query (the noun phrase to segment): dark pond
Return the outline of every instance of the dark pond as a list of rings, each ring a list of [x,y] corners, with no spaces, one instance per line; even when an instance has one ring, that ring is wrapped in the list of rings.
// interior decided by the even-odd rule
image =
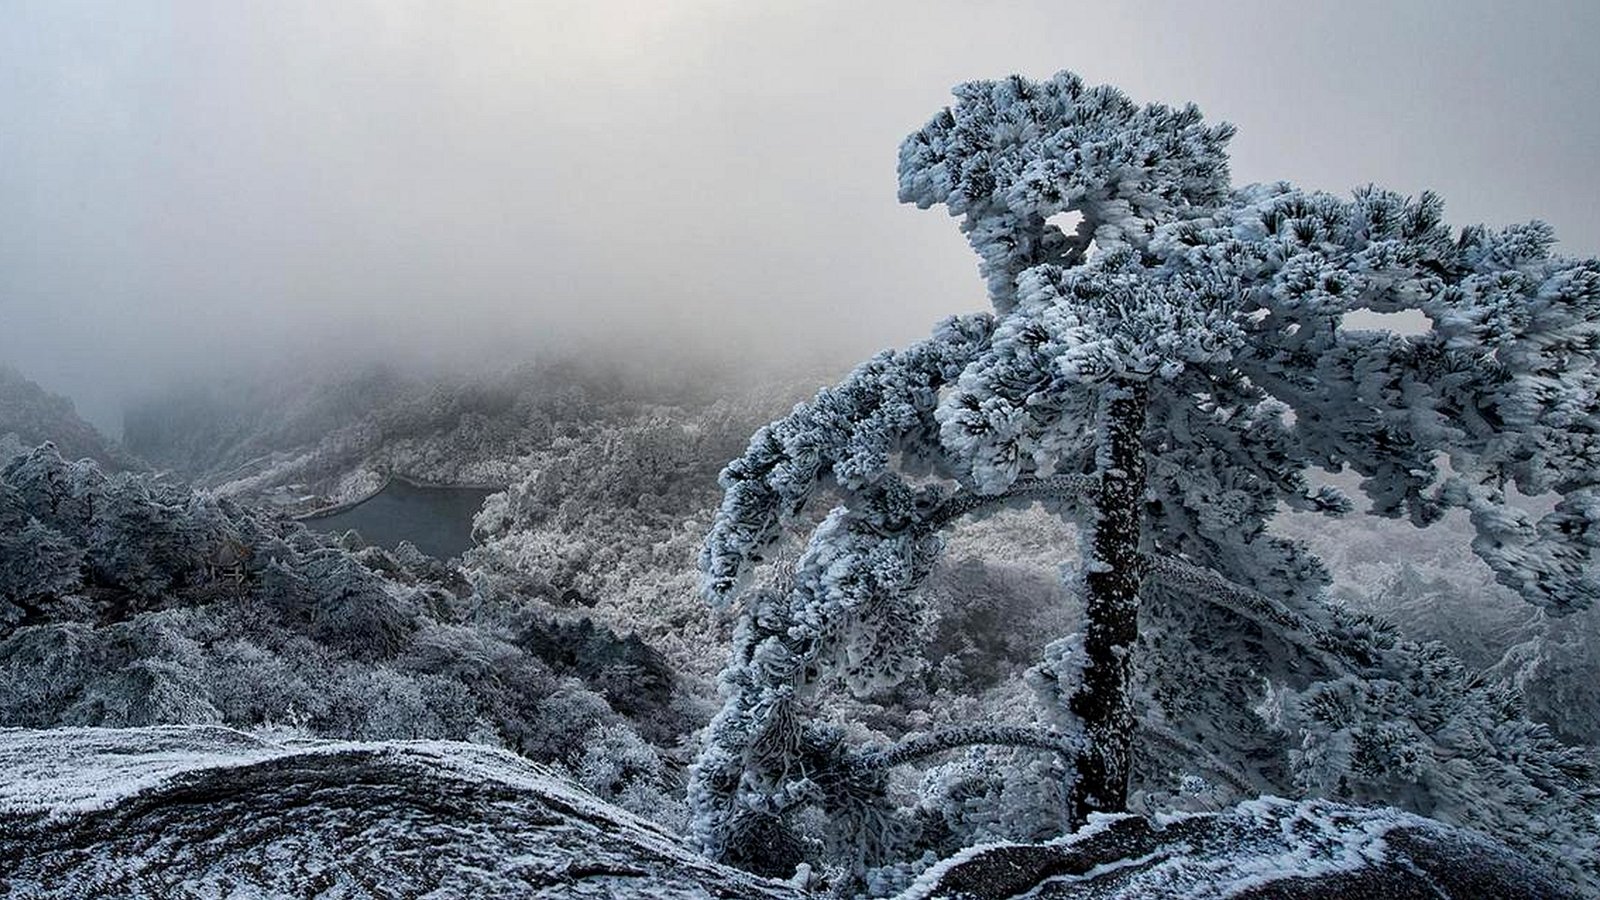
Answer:
[[[443,559],[458,556],[473,545],[471,534],[472,520],[486,497],[497,492],[489,489],[445,487],[417,487],[395,478],[379,493],[363,503],[329,516],[307,520],[303,523],[312,530],[331,533],[354,529],[369,543],[392,549],[402,541],[409,541],[424,553]]]

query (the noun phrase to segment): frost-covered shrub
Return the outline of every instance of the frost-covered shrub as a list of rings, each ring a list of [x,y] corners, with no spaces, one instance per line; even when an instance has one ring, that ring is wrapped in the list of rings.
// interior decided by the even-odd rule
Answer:
[[[402,673],[380,665],[379,667],[346,669],[329,688],[326,711],[309,723],[319,733],[364,740],[417,739],[427,738],[461,740],[472,733],[477,717],[476,705],[469,689],[460,683],[434,675]]]
[[[118,672],[95,679],[87,684],[83,692],[63,715],[64,723],[114,727],[127,727],[166,724],[208,724],[220,722],[222,717],[209,698],[209,687],[205,679],[209,673],[189,660],[145,657],[134,659]]]
[[[0,643],[0,672],[6,683],[0,690],[0,725],[46,727],[57,724],[122,726],[217,722],[221,717],[211,701],[204,647],[185,634],[187,617],[168,614],[152,614],[98,629],[81,623],[45,624],[18,629]]]
[[[634,635],[621,636],[587,617],[557,617],[530,611],[521,617],[515,635],[515,644],[560,673],[576,674],[605,698],[614,709],[641,722],[654,724],[659,739],[671,740],[685,729],[673,715],[674,674],[663,657]]]
[[[631,729],[615,723],[593,728],[577,744],[582,754],[569,763],[578,781],[597,795],[632,811],[673,827],[680,827],[686,814],[680,799],[664,789],[667,779],[663,764],[656,750]]]
[[[153,491],[139,478],[113,480],[99,496],[89,536],[88,550],[92,574],[99,582],[126,590],[142,601],[154,601],[183,582],[184,576],[199,565],[199,552],[191,529],[185,527],[184,510],[168,503],[159,491]]]
[[[945,856],[971,845],[1003,840],[1020,841],[1044,840],[1062,833],[1067,824],[1070,771],[1065,771],[1057,758],[1012,750],[974,747],[955,760],[930,767],[923,777],[913,814],[920,830],[915,844]]]
[[[540,698],[536,706],[528,712],[524,731],[518,735],[517,747],[524,754],[536,759],[575,762],[582,757],[581,736],[615,720],[615,714],[604,699],[586,689],[578,678],[555,678],[552,688]]]
[[[1507,651],[1495,667],[1496,673],[1505,677],[1520,690],[1530,714],[1537,720],[1549,724],[1564,740],[1590,746],[1600,746],[1600,608],[1566,618],[1535,622],[1533,634]]]
[[[360,660],[388,659],[402,647],[415,627],[416,612],[396,589],[348,554],[334,549],[321,549],[301,558],[293,570],[276,560],[267,561],[256,593],[290,625],[325,644],[339,648]]]
[[[63,723],[64,713],[71,701],[95,675],[110,667],[101,636],[91,625],[67,622],[18,628],[0,641],[0,718],[0,724],[9,727],[49,727]]]
[[[31,517],[24,518],[22,514],[8,515],[5,508],[5,488],[0,485],[0,635],[6,631],[7,627],[23,620],[32,609],[69,601],[82,583],[81,569],[85,553],[65,536]]]
[[[97,466],[87,461],[68,462],[60,456],[53,444],[46,443],[23,454],[10,458],[0,468],[0,480],[15,491],[13,502],[20,504],[21,511],[75,540],[86,540],[93,523],[97,502],[108,479]]]
[[[308,639],[298,637],[284,641],[272,650],[245,639],[222,639],[210,645],[210,695],[224,722],[253,726],[277,725],[298,726],[327,717],[330,698],[328,674],[332,667],[329,655]]]

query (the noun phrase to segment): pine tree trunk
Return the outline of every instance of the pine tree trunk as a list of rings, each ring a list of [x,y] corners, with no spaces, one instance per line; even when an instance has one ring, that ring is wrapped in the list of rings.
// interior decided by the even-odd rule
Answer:
[[[1142,508],[1147,479],[1142,439],[1146,414],[1146,390],[1141,383],[1119,382],[1106,389],[1098,424],[1098,465],[1101,482],[1085,544],[1085,593],[1084,662],[1082,683],[1069,702],[1087,736],[1090,748],[1079,761],[1078,779],[1070,801],[1074,825],[1081,824],[1090,812],[1119,812],[1125,809],[1131,766],[1132,740],[1135,728],[1130,688],[1132,653],[1138,632]]]

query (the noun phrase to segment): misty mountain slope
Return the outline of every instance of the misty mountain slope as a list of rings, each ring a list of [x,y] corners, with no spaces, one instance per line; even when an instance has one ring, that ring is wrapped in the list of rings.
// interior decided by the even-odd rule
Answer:
[[[1174,816],[1152,820],[1135,816],[1106,816],[1068,837],[1042,844],[1004,844],[974,847],[930,869],[899,900],[946,898],[969,900],[1136,900],[1142,898],[1289,900],[1551,900],[1576,896],[1510,850],[1478,834],[1391,809],[1362,809],[1319,800],[1296,802],[1269,797],[1247,802],[1223,813]]]
[[[135,402],[124,413],[125,440],[149,460],[193,477],[238,466],[256,458],[318,444],[326,435],[404,399],[422,393],[422,386],[384,365],[371,365],[347,371],[252,379],[239,376],[186,384]]]
[[[0,364],[0,457],[48,441],[53,442],[68,459],[91,458],[109,470],[142,469],[143,465],[78,415],[71,400],[48,392],[10,367]]]
[[[19,897],[148,897],[315,896],[329,898],[500,897],[784,898],[801,896],[788,886],[708,863],[659,826],[599,800],[558,774],[502,751],[471,744],[440,742],[275,742],[220,727],[112,729],[0,730],[0,892]]]
[[[722,392],[681,372],[629,377],[601,363],[551,361],[521,366],[496,375],[416,376],[382,366],[358,367],[344,372],[242,380],[234,384],[181,389],[148,398],[126,414],[127,443],[150,460],[175,469],[199,485],[237,498],[266,502],[295,514],[362,498],[381,487],[384,473],[394,472],[434,484],[508,485],[543,466],[566,446],[596,444],[607,429],[664,418],[687,422],[733,413],[745,427],[757,418],[746,407],[769,408],[792,392],[778,379],[742,379],[737,390]]]

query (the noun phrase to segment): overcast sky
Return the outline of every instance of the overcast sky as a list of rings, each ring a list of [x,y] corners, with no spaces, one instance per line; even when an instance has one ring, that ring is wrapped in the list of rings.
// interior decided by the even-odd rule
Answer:
[[[896,204],[896,145],[946,103],[952,83],[1019,72],[1041,78],[1065,67],[1145,101],[1198,102],[1209,117],[1235,122],[1234,181],[1284,180],[1340,192],[1371,181],[1399,191],[1439,190],[1454,224],[1547,219],[1574,255],[1600,251],[1600,52],[1600,2],[1091,3],[854,2],[295,2],[139,3],[0,0],[0,361],[77,400],[81,411],[108,425],[126,394],[267,359],[295,365],[326,351],[428,361],[474,356],[496,365],[549,344],[666,355],[731,342],[767,353],[849,359],[923,335],[937,318],[985,304],[974,258],[945,214]]]

